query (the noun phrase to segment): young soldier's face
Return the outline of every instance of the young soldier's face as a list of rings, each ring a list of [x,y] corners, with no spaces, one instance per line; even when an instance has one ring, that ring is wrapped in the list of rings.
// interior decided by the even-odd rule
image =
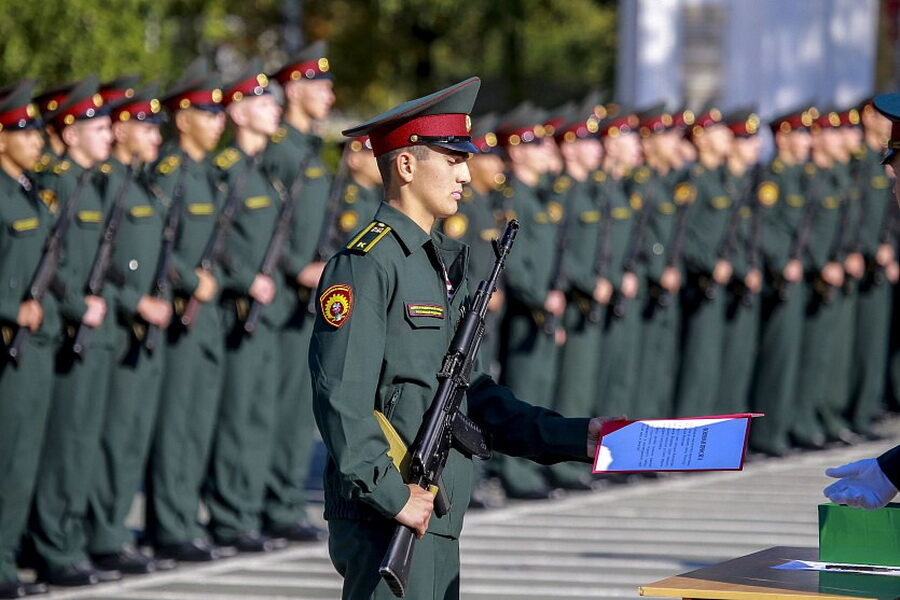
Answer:
[[[117,143],[121,144],[139,161],[143,163],[153,163],[158,157],[158,152],[162,139],[158,125],[150,123],[143,123],[136,120],[123,123],[119,123],[114,126],[118,129],[116,133]]]
[[[20,169],[25,170],[31,169],[40,158],[44,143],[43,138],[38,129],[27,129],[19,131],[15,130],[0,132],[0,153]]]
[[[456,213],[458,209],[458,202],[462,199],[463,185],[470,181],[470,175],[467,163],[468,155],[437,147],[428,147],[429,151],[426,160],[415,159],[415,169],[409,189],[421,202],[426,211],[435,218],[446,218]]]
[[[102,116],[77,122],[70,126],[74,134],[70,145],[82,152],[86,157],[95,163],[104,161],[109,158],[113,139],[110,116]]]
[[[323,120],[327,118],[335,101],[332,81],[328,79],[315,79],[315,80],[291,82],[286,90],[289,102],[296,102],[309,117],[315,120]]]
[[[259,96],[246,98],[236,107],[243,117],[238,125],[260,135],[270,136],[276,132],[280,124],[281,108],[270,93]]]
[[[589,171],[593,171],[599,168],[602,162],[603,156],[603,147],[599,139],[591,137],[578,140],[573,143],[576,145],[579,162],[583,168]]]
[[[179,111],[176,117],[178,128],[182,135],[189,139],[197,146],[207,152],[212,151],[218,143],[225,126],[225,112],[213,112],[192,108]]]
[[[795,130],[788,134],[788,144],[791,153],[795,161],[799,163],[805,162],[809,157],[810,152],[812,145],[812,136],[807,130]]]

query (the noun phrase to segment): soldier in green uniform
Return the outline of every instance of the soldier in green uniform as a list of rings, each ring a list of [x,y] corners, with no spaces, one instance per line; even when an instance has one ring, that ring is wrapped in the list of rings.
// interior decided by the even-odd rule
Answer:
[[[852,367],[850,421],[853,430],[864,435],[872,435],[872,422],[879,414],[886,390],[888,355],[891,318],[891,283],[896,284],[897,258],[892,241],[891,220],[896,211],[896,203],[891,196],[889,178],[881,161],[884,139],[890,139],[891,121],[877,111],[870,99],[859,106],[859,110],[863,132],[863,144],[858,157],[862,215],[859,240],[865,261],[865,275],[860,284]]]
[[[50,293],[42,300],[29,299],[28,290],[43,253],[44,242],[51,229],[52,217],[38,196],[36,186],[27,171],[38,162],[43,144],[37,110],[31,99],[34,81],[25,81],[11,87],[0,101],[0,193],[3,197],[0,207],[0,279],[3,283],[0,299],[0,328],[4,349],[11,343],[20,328],[26,328],[30,334],[16,363],[4,355],[0,363],[0,450],[7,464],[0,474],[0,598],[16,598],[47,592],[46,585],[21,582],[17,575],[16,552],[27,521],[51,399],[53,348],[59,335],[55,301]]]
[[[529,106],[523,104],[502,120],[497,129],[498,142],[505,152],[510,177],[500,192],[501,196],[509,195],[509,205],[521,223],[519,252],[510,259],[506,272],[506,308],[501,336],[505,345],[502,351],[502,380],[520,397],[533,403],[548,405],[554,394],[559,344],[563,342],[564,330],[559,326],[565,310],[565,296],[563,291],[552,287],[559,225],[563,218],[563,206],[549,195],[541,192],[541,180],[546,172],[547,149],[543,148],[545,131],[540,116]],[[538,466],[523,460],[498,455],[490,467],[497,473],[508,496],[512,498],[533,499],[548,497],[552,492]]]
[[[60,255],[59,278],[65,289],[58,289],[60,312],[68,334],[56,350],[52,407],[46,430],[47,441],[43,449],[29,529],[29,541],[37,553],[39,578],[55,585],[87,585],[121,577],[119,572],[97,570],[88,557],[88,497],[101,459],[100,438],[109,392],[109,380],[113,359],[114,319],[106,310],[113,307],[114,289],[105,285],[102,296],[90,294],[87,289],[88,278],[102,234],[105,210],[100,193],[94,183],[95,167],[109,157],[112,139],[109,112],[98,93],[98,78],[91,76],[82,80],[64,97],[58,101],[56,111],[47,115],[66,145],[66,152],[52,169],[40,175],[41,198],[59,214],[64,214],[68,201],[77,202],[77,208]],[[90,328],[90,344],[78,359],[73,352],[71,336],[82,323]]]
[[[698,150],[698,164],[692,169],[690,184],[694,198],[685,213],[684,255],[686,282],[681,294],[682,308],[681,357],[676,392],[676,415],[681,416],[705,415],[713,413],[720,381],[726,303],[724,291],[732,276],[733,267],[725,246],[730,245],[728,226],[732,214],[736,209],[736,199],[730,196],[725,186],[727,174],[725,163],[732,145],[733,135],[717,109],[711,108],[698,115],[691,129],[691,138]]]
[[[727,170],[726,189],[735,204],[723,245],[723,249],[733,268],[732,278],[728,286],[724,288],[725,316],[721,366],[716,402],[713,412],[717,414],[746,412],[755,356],[758,348],[759,312],[760,308],[759,295],[762,285],[759,250],[761,225],[756,192],[763,167],[759,163],[761,143],[758,133],[759,117],[749,109],[734,111],[723,118],[735,137],[726,162]]]
[[[32,170],[35,174],[41,174],[53,168],[58,160],[62,157],[66,150],[66,146],[55,126],[48,121],[43,124],[44,137],[46,141],[44,152]],[[70,83],[44,91],[33,99],[41,114],[48,115],[55,111],[74,87],[75,83]]]
[[[601,312],[597,298],[609,281],[601,282],[599,278],[608,276],[597,263],[602,221],[600,193],[606,175],[600,169],[603,157],[603,146],[598,136],[599,122],[592,105],[578,107],[555,126],[554,137],[564,162],[564,173],[557,178],[554,188],[557,202],[564,206],[564,216],[559,234],[563,261],[561,278],[567,296],[566,311],[560,322],[567,336],[565,343],[560,349],[559,366],[553,409],[562,414],[587,414],[593,411],[599,395],[597,354],[602,331]],[[565,489],[590,489],[590,474],[570,462],[549,466],[546,475],[552,485]]]
[[[817,418],[827,438],[834,441],[848,438],[849,430],[842,416],[842,403],[846,381],[842,374],[844,367],[839,349],[841,309],[844,299],[841,290],[845,283],[840,225],[845,199],[843,195],[847,181],[841,166],[835,159],[837,145],[843,146],[839,131],[840,121],[834,111],[823,111],[813,120],[811,161],[807,167],[807,201],[814,203],[809,209],[809,239],[802,256],[809,293],[806,298],[801,351],[795,392],[796,404],[793,431],[801,443],[809,437]],[[835,377],[822,377],[823,372]]]
[[[806,109],[797,109],[771,119],[770,127],[774,137],[776,156],[764,171],[757,195],[763,231],[761,249],[764,258],[765,280],[762,296],[760,344],[755,363],[750,399],[750,410],[766,414],[766,420],[751,432],[750,444],[754,450],[771,455],[782,455],[789,450],[788,432],[794,423],[797,375],[803,327],[803,315],[806,291],[802,281],[803,265],[797,249],[806,201],[804,166],[809,155],[812,118]],[[815,421],[808,424],[811,431],[805,443],[815,445],[824,443],[824,436]]]
[[[147,340],[153,340],[152,327],[165,332],[171,316],[170,298],[157,297],[155,289],[165,212],[162,200],[148,190],[144,168],[156,161],[162,139],[159,130],[161,105],[156,97],[156,85],[110,101],[114,142],[112,158],[100,167],[103,178],[99,183],[107,212],[111,211],[115,202],[120,202],[124,213],[110,262],[110,268],[120,275],[112,315],[116,327],[113,342],[113,367],[101,434],[101,457],[89,493],[90,517],[89,550],[97,567],[131,573],[143,573],[174,567],[174,563],[148,557],[136,547],[134,535],[125,523],[136,492],[142,482],[158,406],[164,351],[161,333],[154,348]]]
[[[213,160],[217,179],[232,193],[242,199],[226,244],[221,306],[226,342],[225,378],[219,420],[215,430],[206,499],[210,512],[210,530],[218,544],[235,546],[239,551],[256,552],[268,551],[284,545],[284,539],[266,537],[260,532],[275,440],[279,398],[279,364],[278,331],[281,315],[271,306],[283,281],[279,275],[271,276],[261,273],[260,268],[275,227],[278,211],[279,197],[268,175],[261,168],[263,154],[271,136],[278,130],[281,111],[267,87],[269,82],[258,61],[253,61],[239,78],[227,87],[224,96],[226,111],[234,126],[235,136],[233,145],[220,152]],[[253,302],[259,302],[264,308],[261,319],[252,335],[245,333],[243,323]]]
[[[150,173],[151,180],[170,201],[169,210],[181,210],[181,216],[173,260],[174,277],[172,283],[177,317],[183,317],[190,298],[196,299],[200,306],[188,328],[176,321],[167,335],[162,393],[148,470],[146,538],[154,544],[156,556],[191,562],[214,560],[230,553],[226,549],[215,547],[197,517],[202,485],[205,477],[224,378],[224,334],[216,293],[221,273],[217,264],[208,271],[198,266],[212,236],[223,198],[211,181],[207,155],[216,147],[225,125],[220,76],[209,71],[206,61],[198,58],[161,101],[171,114],[178,137],[163,148],[160,159]]]
[[[322,532],[309,522],[306,512],[305,486],[315,439],[311,407],[312,393],[306,357],[313,324],[310,296],[318,284],[325,258],[318,247],[324,222],[329,197],[330,179],[319,156],[321,140],[313,130],[314,124],[327,118],[334,101],[330,69],[323,42],[316,42],[271,76],[281,84],[285,98],[282,124],[272,137],[263,156],[263,170],[289,189],[300,176],[305,183],[292,219],[290,234],[282,255],[278,285],[282,292],[267,311],[277,331],[277,341],[280,357],[277,390],[277,403],[270,471],[267,477],[262,527],[270,537],[301,541],[317,540]],[[311,152],[312,158],[300,174],[301,163]]]
[[[411,101],[344,134],[370,134],[386,186],[386,200],[373,221],[328,263],[318,292],[319,310],[310,352],[314,386],[314,413],[328,451],[325,479],[330,558],[344,579],[343,599],[392,598],[392,593],[378,575],[378,566],[397,523],[414,529],[418,537],[406,593],[409,598],[459,598],[458,539],[471,485],[471,464],[463,455],[452,449],[442,478],[452,506],[443,517],[432,517],[433,495],[417,486],[406,484],[388,454],[388,444],[372,410],[381,411],[404,441],[411,442],[437,387],[436,375],[468,291],[465,246],[431,230],[436,219],[453,216],[469,177],[466,160],[473,148],[466,118],[480,84],[475,77],[419,100]],[[475,374],[462,409],[493,436],[495,449],[547,462],[586,459],[603,419],[565,419],[551,411],[522,403],[484,374]],[[527,244],[520,238],[514,251]]]
[[[640,329],[640,348],[635,398],[640,399],[633,414],[672,415],[678,363],[678,343],[680,332],[679,292],[683,284],[682,263],[683,238],[686,222],[684,214],[695,195],[693,186],[681,180],[683,162],[680,158],[680,136],[672,133],[676,121],[661,105],[642,111],[640,119],[641,145],[645,164],[632,172],[626,189],[636,208],[645,213],[639,216],[630,245],[635,246],[643,261],[643,283],[646,290],[639,298],[641,320]]]
[[[334,226],[339,247],[343,246],[362,223],[370,222],[379,208],[383,194],[381,178],[368,136],[361,136],[344,142],[342,158],[345,164],[345,179],[339,183],[342,189],[337,190],[339,202]]]

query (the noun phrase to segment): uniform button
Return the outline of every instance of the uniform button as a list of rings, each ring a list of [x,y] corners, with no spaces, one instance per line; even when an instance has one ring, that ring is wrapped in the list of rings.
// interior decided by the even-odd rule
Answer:
[[[652,247],[652,253],[658,256],[663,254],[664,250],[664,246],[660,243],[654,243]]]
[[[9,286],[11,289],[15,289],[17,286],[17,279],[15,278],[11,278],[9,281]]]
[[[139,262],[133,259],[129,261],[128,266],[131,271],[135,271],[137,270],[139,266]]]

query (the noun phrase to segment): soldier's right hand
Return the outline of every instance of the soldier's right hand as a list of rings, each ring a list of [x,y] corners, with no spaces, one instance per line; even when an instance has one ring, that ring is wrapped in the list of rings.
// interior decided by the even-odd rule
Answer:
[[[762,290],[762,272],[758,269],[750,269],[744,279],[744,285],[751,293],[757,294]]]
[[[172,308],[169,302],[161,299],[148,296],[144,296],[138,301],[137,312],[147,322],[160,328],[167,328],[172,314]]]
[[[19,326],[26,327],[33,333],[39,329],[43,316],[43,309],[40,303],[36,300],[28,300],[21,303],[16,321]]]
[[[891,262],[885,269],[885,273],[887,278],[889,282],[893,284],[897,284],[900,279],[900,265],[896,262]]]
[[[418,539],[424,537],[433,511],[434,497],[430,492],[415,484],[406,484],[410,491],[410,496],[403,508],[395,517],[398,522],[414,530]]]
[[[561,317],[565,313],[566,302],[564,293],[558,290],[551,290],[548,294],[544,306],[544,310],[549,313],[557,317]]]
[[[217,291],[217,283],[215,278],[208,271],[198,268],[194,270],[198,278],[198,284],[192,295],[200,302],[204,303],[208,302],[214,298]]]
[[[621,290],[623,296],[628,299],[632,299],[636,297],[639,287],[639,281],[636,275],[631,272],[625,272],[622,277]]]
[[[675,293],[681,288],[681,272],[675,267],[670,267],[665,268],[660,279],[660,286],[662,287],[671,293]]]
[[[895,254],[893,246],[890,244],[881,244],[878,249],[875,256],[877,263],[883,267],[887,267],[892,262],[894,262]]]
[[[89,327],[96,328],[101,325],[105,317],[107,310],[107,306],[105,301],[102,297],[91,295],[84,297],[87,309],[82,318],[82,322]]]
[[[798,259],[791,259],[784,267],[782,275],[785,280],[792,283],[795,283],[801,280],[803,276],[803,263]]]
[[[822,279],[829,285],[833,287],[841,287],[844,283],[844,269],[842,263],[833,262],[829,262],[822,268],[821,275]]]
[[[502,308],[505,302],[505,298],[503,290],[499,289],[495,289],[488,303],[487,310],[490,312],[499,312]]]
[[[276,293],[276,288],[274,282],[271,277],[261,274],[257,274],[254,279],[249,291],[249,295],[263,305],[269,305],[273,300]]]
[[[592,294],[594,301],[601,305],[608,305],[611,300],[614,289],[610,281],[605,278],[599,278],[596,283]]]

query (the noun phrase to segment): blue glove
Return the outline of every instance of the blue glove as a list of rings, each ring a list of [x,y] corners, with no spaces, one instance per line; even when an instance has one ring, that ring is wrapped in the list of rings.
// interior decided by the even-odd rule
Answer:
[[[897,495],[898,491],[883,472],[875,458],[869,458],[826,470],[825,475],[840,480],[824,488],[824,493],[832,502],[871,510],[883,507]]]

